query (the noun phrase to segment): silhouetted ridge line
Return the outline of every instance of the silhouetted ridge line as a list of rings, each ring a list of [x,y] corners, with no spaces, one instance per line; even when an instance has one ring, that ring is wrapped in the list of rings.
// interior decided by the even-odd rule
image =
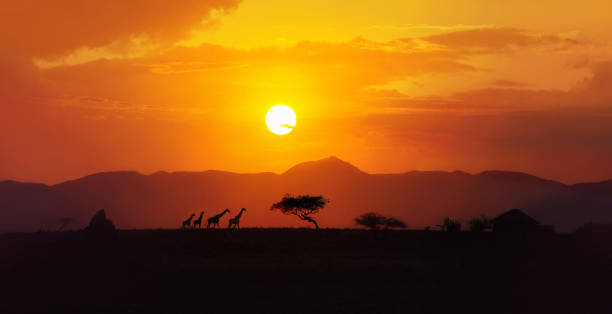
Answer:
[[[112,215],[119,228],[174,228],[191,213],[207,209],[213,214],[229,207],[235,214],[242,207],[250,208],[248,223],[243,227],[257,226],[270,227],[295,226],[294,222],[274,214],[267,209],[285,193],[324,195],[333,201],[328,210],[321,214],[320,223],[330,227],[347,227],[357,214],[370,211],[404,220],[411,227],[420,228],[437,223],[445,217],[463,220],[484,215],[493,217],[511,208],[521,208],[529,215],[547,225],[553,225],[561,232],[573,230],[586,222],[612,223],[612,180],[568,186],[561,183],[518,172],[502,171],[486,171],[475,175],[460,171],[413,171],[400,174],[368,174],[334,156],[319,160],[301,163],[281,174],[267,172],[244,174],[214,170],[198,172],[157,172],[147,176],[133,171],[102,172],[51,186],[42,184],[7,181],[0,182],[0,233],[14,231],[58,230],[60,218],[71,218],[70,228],[83,227],[97,209],[104,208]]]
[[[554,185],[559,186],[567,187],[567,185],[556,181],[545,179],[532,175],[520,172],[507,171],[495,170],[487,170],[475,175],[476,177],[496,179],[497,180],[502,180],[507,182],[518,183],[545,183]]]
[[[5,181],[0,181],[0,187],[8,188],[11,187],[45,187],[49,188],[51,186],[41,183],[27,182],[23,182],[12,180],[3,180]]]
[[[90,183],[99,182],[110,181],[118,179],[124,180],[143,179],[148,176],[135,171],[110,171],[108,172],[102,172],[96,173],[79,178],[62,182],[52,186],[55,187],[60,187],[72,184],[86,182],[92,182]]]
[[[316,173],[325,172],[331,174],[350,174],[365,175],[366,173],[360,170],[360,169],[353,165],[334,156],[331,156],[320,160],[303,162],[296,165],[292,167],[281,175],[296,175],[311,172],[318,172]]]
[[[575,184],[571,186],[572,189],[578,192],[586,193],[594,195],[607,196],[612,196],[612,180],[606,180],[601,182],[591,183],[581,183]]]
[[[398,175],[417,176],[456,176],[469,177],[473,177],[474,175],[468,173],[463,171],[443,171],[435,170],[431,171],[421,170],[412,170],[414,171],[403,172],[405,173],[401,173]],[[389,173],[386,175],[396,175],[393,173]]]

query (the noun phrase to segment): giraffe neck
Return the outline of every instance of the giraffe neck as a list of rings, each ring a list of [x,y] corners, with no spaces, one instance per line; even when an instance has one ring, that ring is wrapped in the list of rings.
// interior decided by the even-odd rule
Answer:
[[[239,214],[234,218],[239,219],[240,218],[244,211],[244,209],[239,212]]]

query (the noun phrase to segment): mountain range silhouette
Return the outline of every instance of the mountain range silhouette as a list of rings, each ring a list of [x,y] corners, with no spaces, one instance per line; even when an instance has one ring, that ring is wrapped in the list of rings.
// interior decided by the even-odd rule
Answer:
[[[270,205],[277,201],[286,193],[323,195],[332,201],[321,213],[319,221],[322,227],[354,227],[353,218],[363,213],[373,211],[403,219],[412,229],[438,224],[446,216],[464,220],[483,214],[492,217],[512,208],[520,208],[542,223],[555,225],[557,231],[570,232],[586,222],[612,223],[612,180],[596,183],[584,183],[568,185],[523,173],[503,171],[487,171],[477,174],[463,172],[415,171],[397,174],[369,174],[333,156],[320,160],[301,163],[281,174],[269,173],[242,174],[212,170],[197,172],[158,172],[148,175],[130,171],[102,172],[54,185],[8,181],[0,181],[0,232],[51,230],[59,227],[59,217],[70,217],[74,219],[73,228],[82,228],[97,210],[104,208],[118,228],[178,228],[181,220],[193,213],[204,210],[207,216],[226,208],[236,211],[245,206],[249,211],[242,221],[244,227],[308,226],[292,218],[270,211]]]

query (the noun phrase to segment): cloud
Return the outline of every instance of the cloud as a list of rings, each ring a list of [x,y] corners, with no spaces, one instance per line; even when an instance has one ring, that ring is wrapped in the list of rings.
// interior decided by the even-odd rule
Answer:
[[[526,84],[512,80],[507,80],[502,79],[498,80],[495,80],[491,82],[491,85],[496,87],[505,88],[515,88],[524,87],[527,85]]]
[[[488,81],[479,89],[467,89],[448,96],[409,97],[405,92],[397,90],[395,95],[379,102],[372,92],[391,82],[404,80],[411,77],[455,75],[483,71],[474,66],[465,52],[433,47],[443,43],[449,47],[509,47],[515,45],[538,45],[544,42],[563,42],[554,36],[538,36],[514,29],[476,29],[414,39],[404,38],[383,42],[378,42],[360,38],[340,43],[302,42],[290,47],[267,47],[245,50],[207,44],[196,47],[175,46],[138,56],[38,69],[25,62],[27,77],[40,83],[47,94],[47,104],[125,112],[156,112],[162,120],[169,110],[176,113],[209,112],[225,107],[227,103],[245,103],[238,95],[254,97],[264,94],[285,94],[306,98],[313,102],[332,102],[328,112],[359,114],[367,112],[400,113],[404,112],[444,111],[465,112],[525,110],[555,106],[565,104],[578,97],[577,91],[569,94],[556,90],[529,89],[527,84],[511,79]],[[596,91],[585,81],[581,90],[589,90],[589,99],[606,95],[608,89],[602,87]],[[81,97],[88,97],[114,100],[102,103],[83,102]],[[596,73],[591,80],[605,87],[606,77]],[[22,79],[23,86],[27,86],[27,79]]]
[[[469,89],[446,96],[411,97],[401,91],[376,88],[366,90],[364,94],[369,103],[380,108],[382,112],[401,112],[423,110],[433,111],[452,110],[452,109],[479,114],[486,111],[490,112],[509,111],[539,111],[553,109],[577,109],[612,108],[612,92],[608,86],[612,86],[612,58],[611,60],[595,63],[589,66],[592,74],[580,81],[568,90],[535,89],[524,83],[512,80],[495,80],[489,83],[486,87]]]
[[[452,49],[461,50],[466,50],[491,53],[516,48],[535,46],[541,46],[561,48],[565,48],[580,45],[581,42],[573,38],[557,35],[545,34],[547,35],[534,34],[525,30],[510,28],[484,28],[478,29],[465,30],[447,33],[428,36],[423,38],[423,40]]]
[[[447,32],[454,31],[476,29],[491,28],[493,25],[469,25],[465,24],[447,25],[420,24],[419,24],[401,24],[397,25],[374,25],[369,27],[376,30],[381,29],[388,29],[405,31],[418,30],[424,30],[445,31]]]
[[[141,66],[147,67],[152,73],[161,74],[175,74],[208,71],[218,69],[229,69],[236,68],[244,66],[243,64],[235,63],[201,62],[202,61],[186,62],[176,61],[174,62],[163,63],[157,64],[144,64]]]
[[[52,97],[65,94],[67,90],[57,90],[58,84],[51,78],[44,76],[40,66],[58,66],[75,63],[81,63],[102,58],[121,58],[138,56],[150,51],[150,45],[156,45],[156,49],[161,49],[185,37],[195,27],[201,27],[209,16],[232,10],[238,5],[239,0],[185,0],[177,1],[147,0],[121,1],[65,0],[51,1],[36,0],[32,1],[14,1],[5,3],[0,11],[0,99],[0,111],[8,111],[10,106],[31,102],[33,98]]]
[[[574,88],[575,100],[577,102],[582,102],[595,105],[606,106],[612,107],[612,60],[601,62],[592,65],[593,71],[593,76],[584,80]]]
[[[375,42],[361,40],[341,43],[327,43],[303,42],[289,48],[267,47],[249,50],[234,49],[216,45],[204,44],[198,47],[175,47],[138,57],[98,61],[81,64],[48,68],[40,70],[48,87],[56,91],[57,97],[67,95],[117,99],[128,103],[155,106],[167,105],[174,108],[187,107],[200,107],[205,98],[207,108],[219,108],[233,101],[244,102],[234,97],[239,94],[247,95],[268,93],[319,95],[329,100],[353,100],[360,90],[372,85],[383,84],[391,80],[427,73],[445,73],[474,71],[474,66],[455,60],[452,54],[401,49],[387,49]]]
[[[181,38],[207,18],[212,10],[230,10],[238,6],[238,0],[187,0],[175,1],[153,0],[141,0],[123,1],[119,0],[97,1],[65,0],[49,1],[39,0],[37,1],[12,1],[4,4],[0,19],[0,37],[3,42],[11,44],[12,48],[30,56],[43,57],[54,57],[63,55],[81,47],[100,47],[116,42],[128,43],[133,37],[147,34],[152,41],[173,42]]]

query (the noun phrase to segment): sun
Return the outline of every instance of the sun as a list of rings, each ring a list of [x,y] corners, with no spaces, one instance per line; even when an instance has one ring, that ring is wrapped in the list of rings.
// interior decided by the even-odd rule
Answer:
[[[268,110],[265,120],[267,126],[270,131],[278,135],[284,135],[290,133],[294,128],[296,124],[296,115],[294,111],[289,107],[285,105],[277,105]]]

